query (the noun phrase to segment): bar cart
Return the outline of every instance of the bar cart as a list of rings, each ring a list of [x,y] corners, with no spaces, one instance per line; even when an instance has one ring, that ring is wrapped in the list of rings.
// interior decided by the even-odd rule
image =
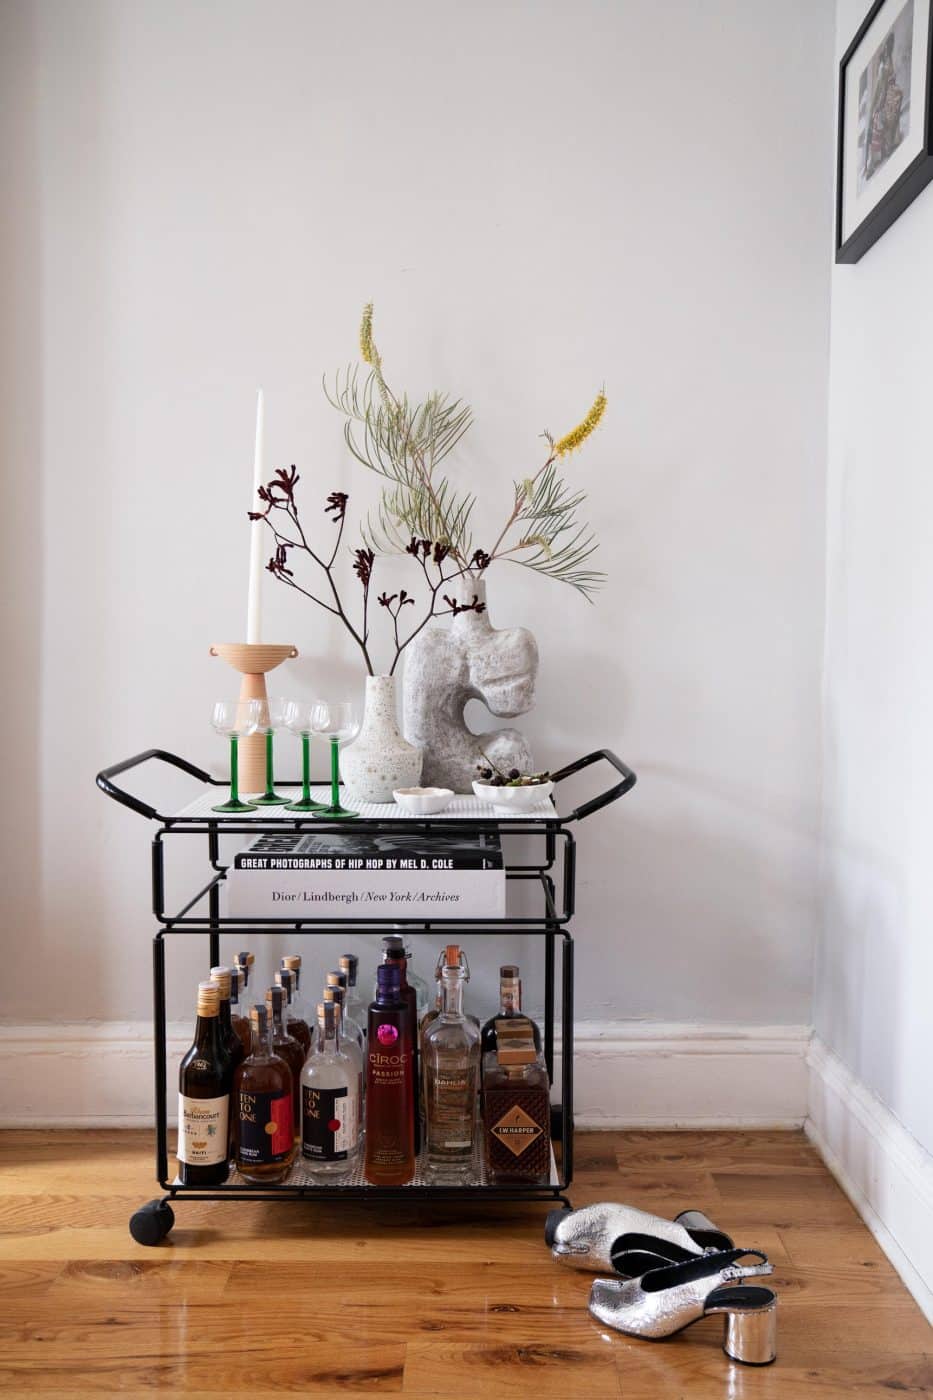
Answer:
[[[344,1199],[545,1201],[553,1207],[570,1208],[566,1193],[573,1175],[573,1010],[574,944],[569,928],[575,904],[576,824],[625,795],[636,783],[636,774],[608,749],[596,750],[554,773],[555,795],[529,814],[501,816],[476,797],[456,797],[446,811],[433,817],[410,817],[393,805],[362,804],[351,829],[356,833],[406,833],[423,839],[439,832],[528,838],[522,846],[530,858],[506,865],[506,880],[529,883],[540,903],[540,914],[475,922],[463,919],[354,918],[266,917],[255,921],[222,913],[222,891],[228,867],[222,861],[222,840],[297,832],[347,833],[346,824],[266,806],[247,814],[220,815],[211,810],[224,783],[177,755],[153,748],[101,771],[95,782],[107,796],[157,825],[151,844],[152,908],[158,927],[153,939],[154,1038],[157,1178],[165,1195],[142,1206],[130,1219],[130,1232],[139,1244],[156,1245],[174,1225],[173,1203],[180,1200],[279,1200]],[[288,932],[294,938],[338,932],[372,933],[403,925],[410,933],[468,932],[471,938],[492,938],[506,930],[540,937],[544,965],[543,1050],[552,1090],[551,1125],[551,1174],[548,1183],[501,1185],[487,1183],[480,1149],[471,1185],[430,1184],[419,1169],[412,1183],[395,1188],[367,1184],[359,1171],[341,1182],[319,1184],[306,1175],[298,1161],[286,1183],[255,1186],[233,1175],[222,1186],[187,1187],[169,1175],[166,986],[166,939],[199,936],[206,939],[209,967],[221,962],[221,937]],[[167,764],[187,775],[197,787],[193,799],[175,812],[164,813],[117,785],[116,778],[150,763]],[[200,839],[206,860],[204,884],[178,909],[166,908],[167,867],[180,837]],[[612,786],[561,816],[559,783],[598,762],[610,764],[617,779]],[[554,1080],[559,1023],[559,1074]],[[558,1024],[558,964],[560,991]]]

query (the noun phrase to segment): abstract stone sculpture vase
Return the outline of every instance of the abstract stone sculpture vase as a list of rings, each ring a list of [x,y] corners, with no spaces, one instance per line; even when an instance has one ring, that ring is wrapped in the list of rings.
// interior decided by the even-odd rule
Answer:
[[[364,718],[358,737],[342,751],[340,765],[348,796],[359,801],[383,803],[392,801],[395,788],[415,786],[420,782],[422,767],[422,752],[403,738],[398,728],[396,698],[396,678],[392,676],[367,676]]]
[[[481,613],[470,611],[457,615],[449,628],[436,624],[424,629],[407,650],[403,699],[403,729],[408,740],[423,751],[422,781],[425,785],[447,787],[458,793],[470,793],[484,754],[506,773],[514,767],[523,773],[534,771],[530,747],[521,732],[508,728],[476,736],[467,727],[463,713],[469,699],[480,699],[496,717],[515,717],[532,709],[539,653],[534,636],[525,628],[495,629],[486,610]],[[466,576],[458,582],[459,601],[471,601],[475,594],[485,603],[485,580]]]

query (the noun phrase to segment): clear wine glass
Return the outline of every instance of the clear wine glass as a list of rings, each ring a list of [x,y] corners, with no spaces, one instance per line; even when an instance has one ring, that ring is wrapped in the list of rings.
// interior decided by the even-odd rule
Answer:
[[[275,792],[273,771],[274,759],[273,749],[275,732],[284,726],[287,707],[290,702],[280,697],[265,697],[257,701],[260,708],[258,729],[265,734],[266,768],[266,791],[252,800],[257,805],[285,805],[286,799]]]
[[[331,748],[331,805],[323,809],[322,816],[331,819],[341,820],[359,818],[359,813],[341,806],[339,799],[339,749],[358,735],[361,720],[358,706],[352,702],[318,702],[314,705],[311,717],[312,731],[329,740]]]
[[[310,740],[313,729],[312,719],[318,702],[313,700],[309,701],[290,700],[285,703],[284,716],[285,725],[290,731],[301,739],[302,751],[302,796],[286,805],[286,810],[318,813],[326,810],[326,805],[312,799],[310,792]]]
[[[230,799],[225,803],[212,807],[213,811],[223,813],[238,813],[256,810],[255,803],[240,801],[238,789],[238,741],[255,733],[259,727],[260,715],[259,703],[256,699],[216,700],[212,708],[211,723],[217,733],[230,738]]]

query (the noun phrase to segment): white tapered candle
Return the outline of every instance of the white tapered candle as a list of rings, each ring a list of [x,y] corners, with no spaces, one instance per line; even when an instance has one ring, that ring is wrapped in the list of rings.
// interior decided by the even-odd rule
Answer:
[[[261,639],[261,590],[263,563],[264,525],[262,521],[252,521],[250,525],[250,549],[247,621],[247,643],[256,645]],[[261,507],[257,493],[264,480],[264,392],[259,388],[257,395],[257,403],[253,483],[250,510],[255,511]]]

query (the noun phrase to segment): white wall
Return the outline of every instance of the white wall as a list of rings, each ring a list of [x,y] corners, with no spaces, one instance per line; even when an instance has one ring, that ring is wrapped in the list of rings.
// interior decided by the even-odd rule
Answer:
[[[930,852],[930,795],[933,790],[933,479],[929,441],[930,368],[933,363],[933,280],[929,265],[933,238],[933,192],[927,189],[856,266],[836,268],[833,274],[829,452],[825,720],[826,924],[817,959],[815,1022],[817,1033],[929,1151],[933,1151],[933,1115],[928,1066],[933,1053],[930,989],[933,984],[933,863]],[[839,0],[837,49],[843,52],[862,18],[861,0]]]
[[[543,655],[538,708],[528,722],[542,762],[554,765],[608,742],[640,771],[634,796],[580,832],[579,1014],[595,1019],[807,1023],[816,919],[828,267],[824,234],[830,211],[832,6],[810,0],[598,3],[254,4],[51,0],[3,7],[21,108],[4,258],[20,312],[41,311],[37,340],[3,319],[20,385],[4,449],[22,513],[2,516],[19,564],[10,631],[23,662],[4,729],[34,840],[16,850],[6,882],[14,901],[0,999],[6,1020],[146,1015],[149,977],[148,830],[93,790],[98,767],[156,743],[220,770],[224,757],[206,722],[209,701],[232,686],[207,644],[242,634],[253,393],[266,386],[271,457],[298,463],[309,485],[367,494],[319,388],[321,374],[353,357],[360,303],[373,297],[388,367],[417,393],[441,384],[473,402],[477,423],[458,469],[480,489],[491,530],[510,480],[538,462],[541,430],[571,425],[604,379],[612,402],[605,427],[571,470],[589,492],[611,582],[595,608],[516,569],[490,577],[493,619],[532,626]],[[362,688],[351,650],[319,617],[273,586],[267,590],[266,633],[301,646],[290,684],[304,690]],[[187,1013],[197,958],[190,948],[174,982],[173,1014]],[[59,961],[50,987],[34,978],[36,956]]]

